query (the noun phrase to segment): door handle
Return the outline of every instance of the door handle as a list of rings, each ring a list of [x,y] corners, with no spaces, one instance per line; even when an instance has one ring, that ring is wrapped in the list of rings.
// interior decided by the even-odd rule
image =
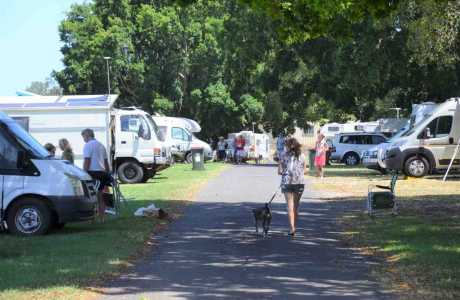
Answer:
[[[121,144],[126,144],[126,141],[121,141]]]

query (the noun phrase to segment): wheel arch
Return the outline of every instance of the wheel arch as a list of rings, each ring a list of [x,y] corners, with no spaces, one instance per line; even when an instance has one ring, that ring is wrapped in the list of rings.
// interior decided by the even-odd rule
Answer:
[[[358,152],[357,154],[357,152],[353,150],[348,150],[350,151],[345,152],[342,157],[341,159],[342,163],[345,159],[347,155],[349,155],[353,154],[357,156],[360,161],[361,159],[361,158],[359,154]]]
[[[425,148],[420,148],[422,149],[408,149],[404,151],[403,152],[403,165],[404,167],[407,161],[407,160],[413,157],[418,155],[422,157],[427,160],[428,164],[428,172],[430,172],[434,169],[436,165],[436,161],[433,154],[430,150]]]
[[[49,207],[51,214],[54,215],[57,213],[55,208],[52,202],[46,197],[42,195],[30,193],[26,193],[28,194],[23,194],[18,196],[11,201],[6,208],[5,211],[4,219],[6,220],[7,219],[12,207],[18,202],[22,200],[23,199],[29,198],[33,198],[42,201],[48,207]]]

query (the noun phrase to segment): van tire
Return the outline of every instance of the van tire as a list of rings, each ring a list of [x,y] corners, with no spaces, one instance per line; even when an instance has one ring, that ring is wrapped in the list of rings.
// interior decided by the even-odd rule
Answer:
[[[188,163],[188,164],[193,162],[192,157],[192,153],[190,152],[188,152],[185,157],[184,162],[187,163]]]
[[[345,155],[343,159],[344,163],[349,166],[355,166],[359,164],[360,162],[360,160],[359,155],[353,152],[350,152]]]
[[[126,161],[122,163],[121,163],[117,171],[118,173],[118,177],[122,183],[134,184],[135,183],[141,183],[144,177],[144,171],[142,167],[137,162],[133,161]]]
[[[13,206],[9,209],[7,219],[8,231],[15,235],[26,236],[33,236],[46,234],[50,230],[52,221],[52,214],[51,209],[41,200],[36,198],[28,197],[27,198],[23,198],[13,204]]]
[[[430,167],[428,161],[422,156],[413,156],[409,158],[408,158],[404,164],[404,172],[407,176],[420,178],[423,177],[428,174],[429,169]]]

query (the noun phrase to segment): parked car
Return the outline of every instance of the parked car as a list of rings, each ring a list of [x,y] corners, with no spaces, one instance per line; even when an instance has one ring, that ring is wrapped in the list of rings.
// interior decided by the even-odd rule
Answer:
[[[385,163],[383,159],[385,153],[389,146],[393,141],[397,139],[409,129],[406,127],[389,139],[368,150],[363,152],[362,161],[363,164],[366,168],[379,171],[384,174],[388,173],[387,172]]]
[[[392,142],[386,151],[385,162],[388,168],[394,170],[402,170],[406,175],[414,177],[422,177],[432,171],[442,169],[447,169],[452,160],[452,169],[460,169],[460,151],[456,152],[456,148],[460,138],[460,109],[459,98],[452,98],[440,105],[427,117],[417,125]]]
[[[16,122],[0,111],[0,229],[6,221],[8,231],[14,234],[26,236],[45,234],[53,227],[60,228],[67,222],[85,221],[93,219],[97,202],[96,189],[90,176],[79,168],[65,161],[52,158],[47,150],[31,136]]]
[[[332,143],[331,155],[330,160],[342,162],[348,165],[356,165],[360,163],[363,153],[367,150],[371,149],[376,145],[382,143],[388,139],[382,134],[378,133],[369,133],[361,132],[359,133],[342,133],[335,136]]]

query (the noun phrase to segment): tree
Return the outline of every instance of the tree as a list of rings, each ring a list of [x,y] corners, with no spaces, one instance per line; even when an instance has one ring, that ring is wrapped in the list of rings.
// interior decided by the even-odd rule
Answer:
[[[25,90],[32,93],[40,95],[47,96],[62,95],[62,90],[53,79],[54,78],[48,77],[50,78],[47,78],[43,81],[33,81]]]

